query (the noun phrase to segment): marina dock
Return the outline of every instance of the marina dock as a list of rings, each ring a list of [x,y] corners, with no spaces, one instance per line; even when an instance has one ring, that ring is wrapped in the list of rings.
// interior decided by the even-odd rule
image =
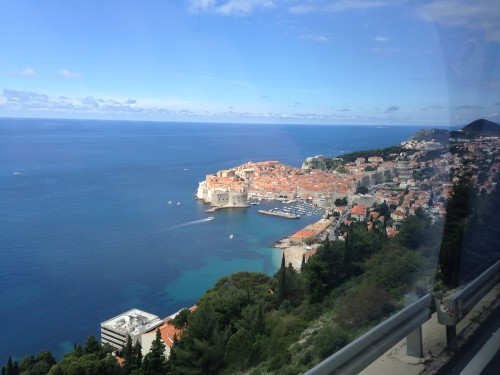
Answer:
[[[300,217],[300,215],[289,214],[289,213],[278,211],[279,212],[274,211],[260,210],[258,212],[262,214],[268,215],[281,217],[291,219],[299,219]]]

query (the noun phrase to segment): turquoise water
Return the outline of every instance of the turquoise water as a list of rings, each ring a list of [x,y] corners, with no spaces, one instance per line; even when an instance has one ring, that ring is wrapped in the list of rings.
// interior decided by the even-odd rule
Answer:
[[[416,131],[416,127],[331,126],[200,124],[31,119],[0,119],[0,300],[0,314],[5,321],[0,334],[0,363],[12,354],[16,358],[48,348],[59,357],[76,343],[83,343],[90,334],[99,335],[99,323],[135,306],[163,317],[192,304],[221,277],[242,270],[256,271],[275,274],[281,258],[279,250],[269,248],[270,244],[318,219],[314,217],[289,220],[257,214],[257,208],[222,210],[212,214],[204,213],[207,207],[193,198],[198,184],[208,174],[250,161],[278,160],[298,168],[306,157],[319,154],[334,156],[344,152],[394,145],[406,139]],[[211,221],[201,221],[209,215],[216,217]]]

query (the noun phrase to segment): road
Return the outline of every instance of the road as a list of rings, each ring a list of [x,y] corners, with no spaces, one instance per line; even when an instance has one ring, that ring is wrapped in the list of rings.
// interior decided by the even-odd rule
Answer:
[[[348,216],[348,212],[347,212],[335,220],[335,224],[333,224],[332,228],[329,233],[328,238],[329,236],[329,240],[334,240],[336,239],[335,235],[335,231],[339,226]]]

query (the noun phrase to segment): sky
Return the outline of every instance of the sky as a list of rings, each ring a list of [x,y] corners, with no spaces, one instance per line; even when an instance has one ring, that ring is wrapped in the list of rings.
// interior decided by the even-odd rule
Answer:
[[[0,117],[46,117],[63,118],[264,123],[414,125],[464,125],[480,117],[500,123],[500,7],[497,0],[437,0],[415,1],[393,0],[173,0],[0,0]]]

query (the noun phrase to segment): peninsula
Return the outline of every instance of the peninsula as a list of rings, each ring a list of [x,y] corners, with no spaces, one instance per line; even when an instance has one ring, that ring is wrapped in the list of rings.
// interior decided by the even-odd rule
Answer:
[[[405,218],[415,215],[418,210],[425,212],[434,223],[446,215],[446,201],[450,198],[453,183],[459,180],[460,176],[471,173],[475,181],[480,183],[479,189],[489,193],[494,188],[493,177],[498,165],[494,157],[498,144],[498,137],[490,135],[500,126],[490,127],[486,136],[480,132],[467,137],[458,137],[459,132],[452,133],[435,129],[421,131],[399,145],[380,150],[362,151],[333,158],[318,156],[307,158],[300,169],[275,161],[251,162],[206,176],[199,184],[196,197],[213,207],[209,210],[234,207],[246,207],[261,200],[280,200],[285,203],[296,202],[308,203],[324,209],[324,217],[317,222],[277,242],[273,246],[283,249],[287,262],[300,269],[302,257],[309,258],[324,238],[343,240],[352,221],[366,222],[368,231],[383,231],[390,239],[398,234]],[[491,164],[477,165],[475,171],[464,171],[460,155],[469,160],[489,160]],[[286,218],[299,218],[288,211],[278,212],[263,212],[264,213]],[[474,123],[463,129],[471,128]]]
[[[201,200],[215,208],[248,207],[251,200],[292,200],[296,199],[311,201],[321,207],[327,207],[332,206],[335,200],[345,198],[350,202],[362,204],[372,203],[369,198],[361,196],[355,192],[359,187],[380,184],[395,177],[402,171],[406,171],[410,168],[406,161],[395,162],[391,161],[384,162],[381,157],[371,157],[367,160],[358,160],[354,163],[341,163],[338,169],[331,171],[324,171],[310,168],[307,163],[313,159],[324,159],[323,155],[313,158],[308,158],[301,168],[292,167],[281,163],[277,161],[251,162],[226,170],[222,170],[206,176],[205,180],[200,182],[196,194],[196,198]]]

